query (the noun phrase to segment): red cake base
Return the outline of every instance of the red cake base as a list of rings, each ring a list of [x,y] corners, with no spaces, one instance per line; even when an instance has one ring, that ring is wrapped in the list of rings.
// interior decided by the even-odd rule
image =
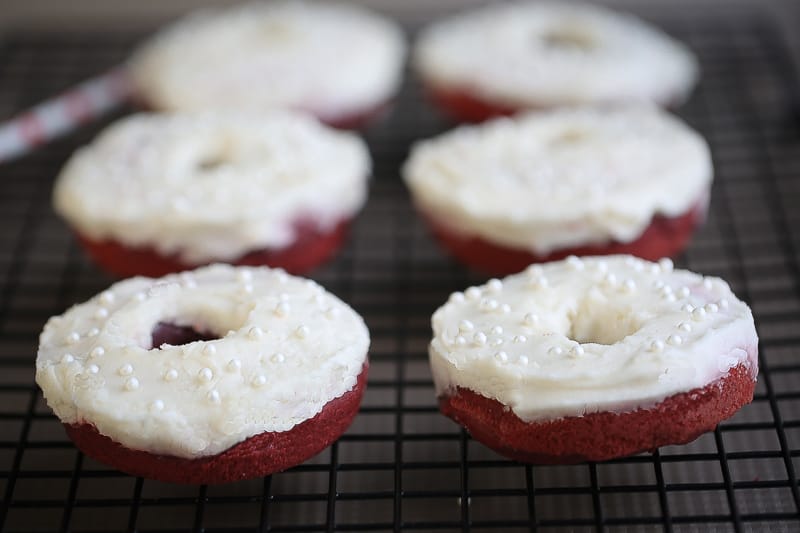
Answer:
[[[323,123],[336,129],[353,130],[363,129],[387,115],[391,108],[391,102],[387,101],[371,106],[360,111],[354,112],[344,115],[330,116],[326,116],[319,113],[311,112],[314,115]]]
[[[225,261],[237,265],[280,267],[293,274],[302,274],[311,270],[331,257],[341,246],[346,238],[351,220],[342,220],[330,231],[322,232],[313,224],[304,222],[296,224],[296,240],[291,246],[275,250],[265,249],[251,252],[232,261]],[[115,241],[94,241],[78,233],[78,238],[91,258],[109,273],[123,278],[139,275],[154,277],[159,277],[170,273],[193,269],[202,265],[185,263],[176,256],[164,256],[150,248],[132,248]]]
[[[640,409],[626,413],[598,412],[579,417],[568,417],[550,421],[533,423],[524,422],[502,404],[467,389],[458,388],[455,395],[440,398],[439,403],[443,413],[465,427],[476,440],[503,455],[522,462],[545,464],[570,464],[585,461],[601,461],[653,450],[661,446],[686,443],[715,428],[719,422],[730,417],[740,408],[752,400],[756,382],[749,368],[739,365],[723,378],[702,388],[671,396],[650,409]]]
[[[286,432],[262,433],[252,437],[215,456],[196,459],[188,459],[154,454],[128,448],[99,433],[94,426],[85,423],[65,426],[68,435],[79,449],[89,457],[132,475],[168,482],[188,484],[220,484],[264,476],[290,468],[312,457],[336,441],[349,426],[357,414],[367,379],[368,367],[366,362],[356,384],[352,390],[326,404],[320,413]]]
[[[704,203],[698,203],[686,214],[672,218],[657,216],[652,219],[651,223],[637,239],[628,243],[612,242],[601,245],[593,245],[559,249],[545,255],[537,255],[529,251],[511,248],[489,242],[480,237],[466,236],[454,232],[428,217],[429,224],[434,235],[444,248],[463,263],[484,273],[500,276],[519,272],[531,264],[558,260],[572,255],[579,256],[625,254],[631,254],[647,260],[654,261],[664,257],[673,257],[685,248],[695,228],[704,221],[706,210]]]

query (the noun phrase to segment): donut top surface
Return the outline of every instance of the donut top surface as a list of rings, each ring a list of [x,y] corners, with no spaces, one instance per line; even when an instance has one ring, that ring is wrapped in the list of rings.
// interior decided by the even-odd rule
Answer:
[[[381,103],[392,95],[400,83],[406,47],[402,30],[389,20],[358,7],[326,2],[281,1],[277,2],[254,2],[224,9],[207,9],[195,12],[159,33],[135,54],[131,63],[134,82],[149,104],[159,109],[182,110],[202,110],[210,108],[229,108],[260,110],[277,107],[301,108],[322,117],[334,119]]]
[[[628,256],[577,258],[529,267],[526,271],[456,293],[432,317],[434,337],[430,345],[430,358],[437,394],[446,395],[460,386],[505,404],[523,421],[537,421],[602,411],[620,412],[650,407],[669,396],[705,386],[726,375],[733,366],[744,365],[755,379],[757,372],[757,337],[750,309],[733,295],[725,281],[673,268],[670,260],[652,263]]]
[[[91,144],[75,152],[55,182],[54,207],[79,232],[95,240],[113,239],[129,246],[148,246],[164,254],[177,254],[185,261],[191,263],[234,259],[254,249],[285,247],[294,241],[297,222],[307,222],[325,231],[343,219],[351,217],[365,202],[371,162],[364,141],[352,134],[332,130],[305,116],[288,112],[250,113],[210,112],[194,114],[141,114],[122,119],[105,130]]]
[[[166,276],[160,279],[133,278],[117,283],[91,300],[49,320],[41,336],[35,375],[49,406],[65,424],[90,423],[98,431],[129,448],[173,456],[192,458],[217,454],[255,434],[286,431],[319,413],[325,404],[354,388],[366,359],[370,336],[363,321],[351,308],[312,281],[290,276],[279,270],[215,265],[190,272]],[[219,339],[153,347],[151,333],[158,323],[170,323],[212,333]]]
[[[490,241],[543,254],[556,249],[578,245],[633,241],[646,229],[654,215],[680,216],[698,204],[705,207],[713,174],[709,149],[702,137],[675,118],[651,106],[602,109],[579,108],[526,114],[512,119],[502,118],[476,126],[462,126],[441,136],[415,144],[403,172],[417,205],[435,220],[457,232],[484,237]]]
[[[666,105],[683,99],[698,77],[697,61],[687,48],[655,28],[632,16],[613,12],[600,7],[574,3],[518,2],[492,5],[459,15],[435,24],[423,31],[415,51],[415,65],[427,82],[442,88],[466,90],[484,98],[518,107],[597,103],[650,102]]]

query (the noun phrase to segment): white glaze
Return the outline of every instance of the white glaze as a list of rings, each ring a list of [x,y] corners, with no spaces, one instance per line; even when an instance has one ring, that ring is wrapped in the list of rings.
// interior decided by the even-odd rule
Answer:
[[[517,107],[636,102],[651,102],[665,105],[683,100],[698,78],[698,62],[687,48],[655,28],[632,16],[614,12],[600,7],[574,3],[518,2],[489,6],[436,23],[422,32],[415,50],[415,65],[427,83],[443,89],[465,90],[491,102]],[[552,43],[554,39],[562,39],[562,45]],[[569,44],[574,39],[579,45]]]
[[[266,248],[277,249],[291,245],[295,238],[295,224],[304,218],[325,232],[343,219],[352,217],[366,199],[370,160],[365,143],[353,134],[332,130],[301,114],[285,112],[255,113],[211,112],[194,114],[141,114],[122,119],[105,130],[92,144],[77,151],[68,162],[55,183],[54,207],[78,232],[94,240],[114,240],[132,247],[151,247],[165,255],[178,254],[187,264],[233,260],[250,251]],[[209,169],[202,166],[208,161],[221,163]]]
[[[524,421],[535,421],[602,411],[622,411],[650,407],[670,396],[704,386],[726,375],[732,366],[742,365],[749,369],[754,380],[758,369],[756,354],[758,341],[750,308],[734,296],[724,281],[681,270],[671,270],[671,262],[661,266],[628,256],[609,256],[579,259],[582,268],[576,270],[566,261],[544,264],[504,279],[502,291],[492,293],[492,298],[509,305],[512,311],[506,314],[480,309],[479,300],[452,298],[434,313],[432,321],[434,335],[429,352],[437,394],[448,395],[457,387],[466,388],[506,405]],[[481,343],[455,343],[461,322],[470,321],[478,335],[503,341],[502,351]],[[637,289],[624,292],[622,284],[606,284],[607,274],[635,282]],[[706,306],[707,314],[700,320],[694,320],[686,305],[696,308]],[[686,286],[690,294],[673,299],[663,297],[666,286],[675,294]],[[477,287],[481,298],[490,292],[488,285]],[[531,282],[540,278],[549,280],[546,288]],[[681,326],[692,321],[690,332]],[[526,342],[512,341],[523,335]]]
[[[399,87],[406,47],[402,30],[391,21],[358,7],[325,2],[284,1],[280,2],[255,2],[224,9],[207,9],[195,12],[159,33],[134,55],[130,65],[134,81],[147,102],[159,109],[176,110],[197,110],[230,108],[260,111],[277,107],[288,107],[310,111],[322,119],[335,119],[362,112],[387,101]]]
[[[705,140],[679,120],[653,107],[637,107],[613,109],[567,109],[523,115],[513,119],[497,119],[479,126],[464,126],[414,146],[403,174],[419,209],[439,224],[466,236],[479,236],[491,242],[539,254],[579,245],[635,241],[656,215],[680,216],[696,205],[705,208],[712,177],[711,157]]]
[[[49,405],[64,423],[90,423],[101,433],[130,448],[180,457],[193,458],[217,454],[257,433],[286,431],[319,413],[325,404],[353,389],[366,359],[370,336],[360,316],[316,283],[289,276],[278,270],[216,265],[195,270],[191,275],[195,285],[188,288],[177,274],[158,279],[134,278],[117,283],[101,295],[49,320],[41,336],[35,375]],[[158,322],[169,322],[219,334],[223,338],[155,349],[151,346],[151,332]],[[285,317],[276,317],[271,310],[283,295],[293,308]],[[253,290],[248,292],[237,273],[248,273]],[[94,312],[101,305],[108,309],[108,316],[98,320]],[[69,345],[64,339],[74,331],[80,337]],[[338,309],[334,320],[322,312],[326,309]],[[263,334],[255,340],[249,332],[258,327]],[[299,327],[308,333],[301,339],[294,334]],[[113,297],[113,303],[101,303],[104,294]],[[93,327],[100,331],[95,337],[85,334]]]

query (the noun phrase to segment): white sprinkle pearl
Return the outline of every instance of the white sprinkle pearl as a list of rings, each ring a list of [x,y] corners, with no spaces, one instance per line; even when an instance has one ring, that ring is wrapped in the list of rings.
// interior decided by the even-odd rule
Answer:
[[[688,298],[691,292],[689,288],[685,286],[684,286],[679,289],[679,296],[683,298]]]
[[[95,310],[94,317],[99,320],[105,319],[108,315],[108,311],[106,308],[100,307],[96,311]]]
[[[162,411],[164,408],[164,402],[160,400],[156,400],[151,403],[151,410],[154,411]]]
[[[213,373],[211,369],[206,367],[206,368],[201,369],[198,373],[198,379],[199,379],[204,382],[210,382],[213,378]]]
[[[103,356],[105,353],[105,349],[100,346],[96,346],[90,353],[90,357],[94,358]]]
[[[333,307],[326,309],[325,316],[329,319],[334,319],[338,317],[340,313],[340,309]]]
[[[262,375],[258,375],[260,376],[255,377],[252,382],[253,386],[257,387],[261,387],[265,385],[267,381],[266,377]]]
[[[100,332],[98,328],[94,327],[88,331],[87,336],[91,338],[97,336],[99,333]]]
[[[723,309],[727,309],[729,306],[729,302],[728,300],[723,298],[718,303],[719,308]]]
[[[537,277],[542,276],[543,272],[543,268],[539,265],[531,265],[527,270],[528,275],[533,277]]]
[[[518,359],[519,363],[523,365],[528,365],[529,361],[528,357],[524,355],[520,355]]]
[[[239,281],[246,282],[251,280],[252,278],[252,272],[248,270],[238,270],[236,276]]]
[[[124,364],[118,369],[118,373],[123,376],[127,376],[132,375],[134,370],[132,365],[130,364]]]
[[[69,364],[75,361],[74,356],[68,353],[67,353],[62,356],[61,361],[62,364]]]
[[[219,392],[215,390],[211,390],[207,395],[208,401],[214,404],[218,404],[222,401],[221,400]]]
[[[615,286],[617,283],[617,279],[615,274],[613,273],[609,273],[604,276],[603,283],[604,286],[611,287]]]
[[[527,313],[523,318],[523,324],[527,326],[533,326],[537,325],[539,321],[539,317],[536,315],[531,313]]]
[[[263,331],[260,327],[256,326],[249,328],[248,335],[248,337],[252,340],[256,340],[260,339],[263,335]]]
[[[210,357],[216,354],[216,347],[212,344],[207,344],[203,347],[202,352],[204,356]]]
[[[608,270],[608,266],[605,260],[600,260],[595,263],[595,268],[600,272],[605,272]]]
[[[505,342],[504,341],[503,339],[498,337],[499,338],[494,338],[490,343],[491,345],[496,347],[501,345]]]
[[[504,314],[509,314],[511,311],[511,306],[508,304],[502,304],[500,307],[500,311]]]
[[[285,356],[281,353],[276,353],[271,356],[271,361],[274,363],[283,363],[285,360]]]
[[[459,292],[455,292],[450,295],[450,296],[448,300],[451,302],[456,303],[460,303],[464,301],[465,297],[463,293]]]
[[[709,278],[704,278],[703,281],[703,288],[709,291],[712,290],[713,286],[712,280]]]
[[[471,287],[466,290],[465,295],[467,299],[472,300],[477,300],[481,295],[481,291],[479,288],[475,287]]]
[[[471,321],[464,319],[466,320],[462,320],[459,324],[459,330],[462,332],[468,332],[473,330],[474,329],[474,325]]]
[[[688,313],[693,313],[695,309],[693,305],[686,303],[688,304],[683,305],[681,308],[682,311]]]
[[[570,267],[575,270],[584,270],[584,264],[582,260],[576,256],[572,255],[567,258],[567,262]]]
[[[508,355],[504,351],[500,351],[495,354],[495,359],[496,359],[501,362],[505,363],[508,359]]]
[[[515,343],[523,343],[527,342],[527,337],[523,335],[518,335],[513,338]]]
[[[547,352],[551,355],[558,356],[562,354],[563,353],[563,349],[561,347],[557,346],[552,346]]]
[[[460,335],[459,335],[455,338],[455,342],[456,344],[461,346],[466,345],[467,341],[466,338]]]
[[[717,304],[711,303],[707,303],[704,307],[707,313],[711,314],[719,311],[719,306],[718,308]]]
[[[655,340],[649,345],[649,350],[653,352],[659,352],[663,351],[664,347],[665,346],[663,341],[659,340]]]
[[[93,374],[97,374],[98,373],[100,369],[98,365],[94,364],[92,364],[88,366],[88,371]]]
[[[101,293],[100,298],[99,298],[102,303],[106,305],[111,304],[114,300],[114,294],[109,291],[105,291]]]
[[[66,336],[65,341],[68,344],[73,344],[79,341],[80,339],[80,335],[76,332],[71,332]]]
[[[491,279],[487,284],[489,291],[493,293],[497,293],[501,291],[503,287],[503,282],[498,279]]]
[[[635,281],[631,279],[627,279],[622,285],[623,292],[629,293],[633,293],[636,289],[636,285]]]
[[[498,326],[494,326],[491,330],[491,333],[495,335],[500,335],[503,333],[503,329],[501,326],[497,325]]]
[[[145,293],[143,292],[139,292],[135,294],[134,294],[133,298],[138,301],[140,302],[144,301],[147,297]]]
[[[693,309],[691,312],[692,318],[696,321],[700,321],[704,319],[706,317],[707,313],[705,309],[701,307],[700,307]]]
[[[487,342],[487,335],[482,332],[477,332],[473,337],[473,342],[477,345],[481,346],[486,344]]]
[[[300,325],[295,331],[295,335],[299,338],[303,339],[307,337],[310,333],[310,329],[306,326],[304,325]]]
[[[140,385],[139,380],[135,377],[129,377],[125,382],[125,389],[129,391],[132,391],[138,389]]]
[[[659,267],[660,265],[661,270],[668,273],[672,271],[674,267],[673,261],[671,259],[667,258],[663,258],[658,261]]]
[[[683,322],[678,325],[678,329],[679,329],[685,332],[692,332],[692,325],[686,322]]]
[[[570,351],[570,355],[576,357],[581,356],[585,354],[585,351],[583,347],[579,345],[577,345],[572,347]]]
[[[546,288],[550,285],[547,279],[543,277],[537,277],[533,279],[532,279],[530,283],[531,287],[535,288],[536,289],[541,289]]]
[[[168,382],[172,382],[178,378],[178,372],[174,369],[169,369],[164,375],[164,380]]]
[[[274,313],[276,316],[283,317],[287,316],[290,310],[290,307],[288,303],[284,301],[281,301],[275,306]]]
[[[674,346],[678,346],[682,344],[683,340],[681,336],[677,335],[670,335],[667,339],[667,343]]]
[[[227,370],[231,372],[233,372],[237,371],[241,369],[241,361],[238,359],[234,358],[230,360],[229,360],[226,366]]]

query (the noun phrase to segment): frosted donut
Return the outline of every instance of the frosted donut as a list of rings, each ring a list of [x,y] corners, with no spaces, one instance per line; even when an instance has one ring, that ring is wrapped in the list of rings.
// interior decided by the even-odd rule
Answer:
[[[193,13],[160,32],[135,53],[130,63],[133,82],[144,103],[158,110],[177,110],[236,109],[259,112],[277,107],[303,110],[332,125],[339,127],[357,127],[384,108],[397,90],[401,80],[406,48],[403,32],[396,24],[374,13],[354,6],[324,2],[283,1],[279,2],[255,2],[222,9],[206,9]]]
[[[674,117],[651,107],[597,109],[581,108],[532,113],[510,119],[502,118],[477,126],[464,126],[414,146],[403,173],[416,205],[446,249],[467,264],[489,273],[504,274],[518,271],[531,263],[563,258],[569,255],[596,255],[628,253],[653,260],[681,252],[695,227],[703,220],[709,199],[712,170],[709,148],[703,138]]]
[[[415,46],[414,65],[434,98],[444,110],[461,120],[475,121],[528,108],[591,104],[653,103],[663,105],[679,103],[685,99],[698,77],[698,62],[688,49],[657,29],[634,17],[596,6],[576,3],[516,2],[491,5],[458,15],[434,24],[423,31]]]
[[[92,299],[48,321],[41,335],[35,377],[48,403],[78,447],[88,455],[130,474],[179,483],[220,483],[261,476],[298,464],[331,444],[346,429],[357,412],[366,379],[369,335],[363,320],[352,309],[312,281],[292,277],[279,270],[215,265],[158,279],[134,278],[119,282]]]
[[[674,269],[667,258],[654,264],[628,255],[579,259],[574,257],[558,262],[531,266],[526,271],[451,295],[449,301],[434,313],[430,361],[442,412],[466,427],[475,438],[508,457],[527,462],[562,463],[604,460],[690,441],[727,418],[752,399],[758,368],[758,341],[751,312],[720,279]]]
[[[214,262],[278,266],[295,273],[303,273],[328,258],[343,241],[347,225],[365,202],[371,163],[366,145],[356,136],[325,127],[308,117],[295,113],[277,111],[268,113],[211,112],[194,114],[141,114],[118,120],[89,145],[75,152],[57,178],[54,190],[54,208],[74,228],[92,256],[104,269],[121,276],[142,275],[157,276]]]

